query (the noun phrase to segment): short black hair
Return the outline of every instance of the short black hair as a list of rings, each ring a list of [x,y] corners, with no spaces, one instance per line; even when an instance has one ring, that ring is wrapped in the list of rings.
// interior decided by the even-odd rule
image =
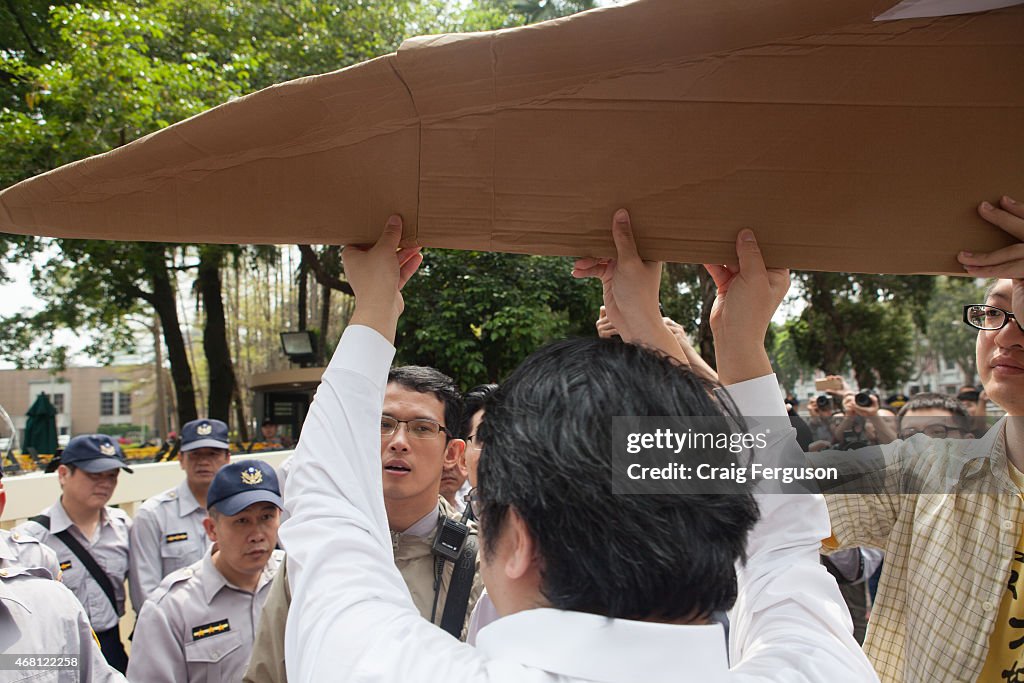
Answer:
[[[444,404],[445,427],[453,434],[457,435],[456,431],[459,427],[462,416],[463,404],[462,396],[453,379],[436,369],[430,367],[409,365],[391,368],[388,375],[388,384],[395,383],[409,390],[432,394]]]
[[[901,408],[897,414],[898,425],[902,424],[903,417],[910,411],[938,409],[945,411],[955,418],[955,423],[964,431],[970,431],[970,415],[967,409],[960,400],[951,395],[938,393],[923,392],[915,395],[905,404]]]
[[[463,413],[458,432],[460,438],[465,439],[470,436],[471,425],[473,416],[480,410],[485,408],[490,398],[498,388],[498,384],[491,383],[478,385],[472,388],[464,394],[463,407]]]
[[[580,339],[554,343],[529,356],[492,396],[480,433],[488,451],[479,468],[483,553],[489,556],[509,510],[515,508],[537,543],[542,560],[541,592],[553,607],[616,618],[673,620],[692,619],[730,608],[737,598],[736,562],[744,561],[747,536],[760,515],[751,492],[723,495],[612,494],[612,417],[617,416],[721,416],[730,412],[712,394],[713,385],[671,359],[640,347],[609,339]]]

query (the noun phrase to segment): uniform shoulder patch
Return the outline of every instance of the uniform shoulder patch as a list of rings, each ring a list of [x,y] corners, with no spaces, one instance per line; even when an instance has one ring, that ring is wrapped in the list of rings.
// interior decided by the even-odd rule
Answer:
[[[41,544],[40,540],[27,534],[16,532],[12,532],[10,537],[13,542],[23,544]]]
[[[225,632],[230,630],[229,619],[224,619],[193,627],[192,632],[193,641],[198,640]]]
[[[165,535],[165,543],[173,543],[188,540],[188,532],[177,532]]]

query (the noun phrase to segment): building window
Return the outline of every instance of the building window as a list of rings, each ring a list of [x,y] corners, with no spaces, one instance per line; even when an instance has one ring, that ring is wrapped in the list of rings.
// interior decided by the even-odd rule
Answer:
[[[124,416],[131,415],[131,393],[119,392],[118,395],[118,414]]]
[[[114,392],[103,391],[100,395],[100,412],[101,416],[110,416],[114,415]]]
[[[65,411],[65,397],[63,393],[52,394],[50,398],[52,403],[58,414],[63,414]]]

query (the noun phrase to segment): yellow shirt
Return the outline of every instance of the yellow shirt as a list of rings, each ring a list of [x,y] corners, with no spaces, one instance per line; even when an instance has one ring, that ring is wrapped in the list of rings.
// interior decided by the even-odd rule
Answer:
[[[994,628],[990,637],[988,655],[977,683],[1024,683],[1024,582],[1019,580],[1024,567],[1024,533],[1018,540],[1013,556],[1010,575],[1001,601]],[[1024,491],[1024,474],[1011,464],[1008,467],[1011,478],[1020,491]]]

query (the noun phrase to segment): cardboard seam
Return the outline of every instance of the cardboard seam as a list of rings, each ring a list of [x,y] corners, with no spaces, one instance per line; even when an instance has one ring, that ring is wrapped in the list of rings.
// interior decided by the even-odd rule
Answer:
[[[423,141],[423,118],[418,109],[414,93],[398,67],[398,56],[396,52],[388,62],[392,71],[405,88],[416,117],[417,137],[417,171],[416,194],[416,217],[415,226],[411,237],[413,244],[409,246],[419,246],[419,236],[421,209]]]
[[[504,108],[498,108],[497,65],[498,58],[496,48],[496,39],[492,36],[489,42],[489,49],[491,56],[491,85],[492,91],[491,114],[491,158],[490,173],[491,177],[490,208],[490,227],[487,241],[490,252],[495,251],[494,246],[496,218],[496,174],[495,170],[497,162],[496,147],[496,127],[493,120]]]

